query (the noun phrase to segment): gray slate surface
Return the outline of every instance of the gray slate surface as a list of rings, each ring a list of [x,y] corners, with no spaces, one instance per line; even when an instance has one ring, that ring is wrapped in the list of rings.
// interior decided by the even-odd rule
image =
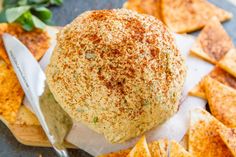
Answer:
[[[54,13],[54,18],[53,20],[56,26],[57,25],[63,26],[70,22],[78,15],[83,12],[87,10],[100,9],[105,9],[120,8],[125,0],[63,0],[65,1],[62,7],[58,8],[55,7],[51,8]],[[39,157],[40,153],[44,157],[56,157],[56,155],[51,148],[40,148],[25,146],[17,142],[13,136],[4,124],[0,121],[0,157]],[[234,14],[234,18],[230,21],[225,23],[224,26],[227,31],[233,39],[236,45],[236,7],[229,3],[224,0],[208,0],[211,2],[222,8],[226,9]],[[81,150],[70,150],[71,157],[90,157],[90,155],[85,152]],[[198,33],[194,33],[195,36]]]

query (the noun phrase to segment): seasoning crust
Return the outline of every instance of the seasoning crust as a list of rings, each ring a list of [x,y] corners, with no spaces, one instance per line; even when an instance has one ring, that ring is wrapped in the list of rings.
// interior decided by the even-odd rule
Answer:
[[[78,17],[70,24],[63,28],[59,33],[57,39],[58,43],[54,51],[49,65],[46,70],[47,80],[50,89],[58,102],[75,121],[84,123],[97,132],[103,134],[111,142],[123,142],[131,138],[139,135],[163,122],[171,116],[177,111],[186,72],[184,61],[176,47],[172,35],[162,23],[152,16],[142,15],[132,11],[124,9],[108,10],[89,11],[84,13]]]

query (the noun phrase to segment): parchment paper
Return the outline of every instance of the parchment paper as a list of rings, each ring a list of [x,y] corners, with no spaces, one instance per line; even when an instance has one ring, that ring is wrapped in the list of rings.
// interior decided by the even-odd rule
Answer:
[[[181,104],[178,112],[172,117],[164,123],[149,131],[145,133],[148,141],[157,140],[161,138],[173,139],[179,141],[182,139],[189,127],[189,122],[190,118],[189,112],[193,109],[201,107],[204,108],[206,104],[205,100],[199,98],[188,96],[187,93],[200,81],[202,77],[209,73],[214,66],[206,62],[195,57],[189,55],[189,50],[195,40],[194,36],[186,35],[182,35],[174,34],[176,41],[176,43],[183,56],[186,58],[187,71],[187,75],[182,96]],[[73,127],[66,139],[68,141],[92,155],[95,156],[114,151],[131,147],[137,141],[139,137],[122,144],[111,144],[105,140],[104,136],[95,132],[84,125],[80,123],[74,123]],[[51,55],[50,51],[46,54],[41,62],[42,68],[45,68],[49,61]],[[27,100],[23,102],[27,104]]]

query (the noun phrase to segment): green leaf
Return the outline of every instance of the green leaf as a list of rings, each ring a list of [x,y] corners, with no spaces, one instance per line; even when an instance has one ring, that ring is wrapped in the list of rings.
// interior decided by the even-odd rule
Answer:
[[[6,10],[4,8],[0,13],[0,21],[1,23],[6,22],[7,22],[6,15]]]
[[[16,7],[17,5],[17,0],[4,0],[3,3],[3,8]]]
[[[19,0],[18,3],[18,5],[22,6],[23,5],[27,5],[27,0]]]
[[[45,7],[37,7],[36,9],[35,7],[33,14],[39,18],[41,20],[45,22],[47,22],[51,20],[52,16],[52,12],[48,9]]]
[[[34,29],[34,25],[32,17],[32,14],[28,11],[26,12],[15,21],[19,23],[23,26],[22,27],[27,31],[30,31]]]
[[[33,4],[37,4],[48,3],[50,1],[48,0],[29,0],[29,3]]]
[[[7,21],[11,23],[12,22],[16,21],[17,17],[18,18],[23,14],[28,11],[31,7],[29,6],[19,6],[21,7],[16,7],[7,9],[6,12],[6,17]]]
[[[46,26],[46,24],[38,18],[36,16],[32,15],[32,19],[35,27],[40,29],[44,29]]]
[[[50,0],[50,3],[53,5],[61,5],[63,2],[63,0]]]

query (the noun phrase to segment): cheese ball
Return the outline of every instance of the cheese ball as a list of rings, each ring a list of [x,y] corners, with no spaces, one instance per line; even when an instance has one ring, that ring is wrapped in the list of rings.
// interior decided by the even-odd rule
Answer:
[[[130,139],[138,136],[158,125],[162,123],[173,115],[178,109],[180,99],[186,72],[185,63],[175,44],[175,42],[169,30],[157,19],[151,16],[137,13],[126,9],[116,9],[114,10],[105,10],[87,11],[79,16],[59,32],[57,38],[57,44],[46,71],[48,85],[56,100],[75,122],[83,123],[93,130],[104,135],[107,140],[112,143],[121,143]]]

